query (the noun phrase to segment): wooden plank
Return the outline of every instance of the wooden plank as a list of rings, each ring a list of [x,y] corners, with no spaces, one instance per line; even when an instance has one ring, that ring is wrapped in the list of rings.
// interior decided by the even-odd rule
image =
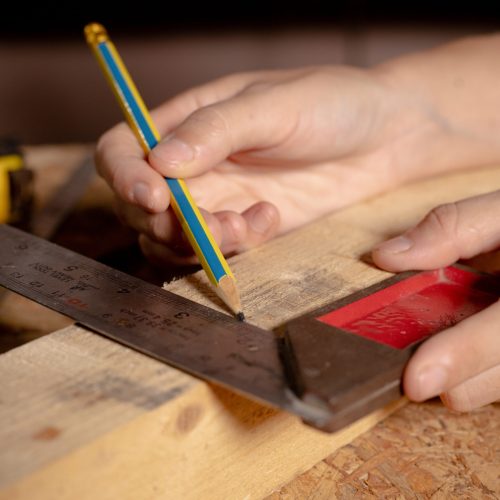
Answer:
[[[5,354],[0,375],[9,382],[2,392],[2,409],[0,498],[70,499],[113,498],[244,498],[248,495],[259,498],[315,464],[322,458],[369,428],[395,408],[388,408],[359,421],[343,432],[330,436],[306,427],[295,418],[251,402],[228,391],[215,388],[76,327],[71,327]],[[23,367],[20,374],[20,353]]]
[[[0,356],[0,376],[3,382],[0,391],[0,498],[214,498],[258,498],[270,493],[370,427],[394,409],[389,408],[368,416],[342,432],[329,436],[310,429],[288,414],[268,409],[226,391],[213,387],[80,328],[72,326]],[[338,213],[231,260],[231,265],[237,276],[249,322],[271,329],[287,320],[384,278],[387,274],[372,267],[364,257],[374,243],[413,222],[434,204],[489,190],[500,181],[500,169],[486,169],[413,185]],[[217,297],[206,295],[203,273],[170,284],[169,290],[222,309]],[[314,291],[305,284],[313,281]]]

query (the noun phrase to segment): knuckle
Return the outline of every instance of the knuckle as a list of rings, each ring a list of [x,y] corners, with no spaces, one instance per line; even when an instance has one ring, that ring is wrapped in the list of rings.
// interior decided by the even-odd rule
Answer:
[[[459,241],[459,232],[460,218],[459,207],[457,203],[446,203],[436,207],[429,212],[423,221],[423,226],[430,226],[436,235],[443,235],[448,241],[454,245],[458,245]]]
[[[247,225],[244,219],[238,214],[229,218],[228,223],[229,229],[231,233],[231,237],[237,242],[241,242],[246,238],[247,234]]]
[[[255,72],[241,71],[222,76],[212,82],[211,87],[215,89],[233,89],[238,91],[243,89],[256,78],[258,78],[264,72],[258,71]]]
[[[236,71],[236,72],[223,76],[214,81],[224,86],[229,85],[237,84],[239,85],[243,84],[253,78],[255,74],[258,74],[258,72],[240,71]]]
[[[425,221],[435,226],[439,231],[456,236],[459,222],[459,208],[457,203],[447,203],[435,207],[428,215]]]
[[[425,223],[429,224],[436,234],[447,239],[449,245],[453,247],[456,253],[456,258],[469,258],[477,254],[481,250],[483,232],[481,219],[477,217],[473,217],[474,213],[469,210],[468,205],[461,202],[454,202],[441,205],[432,210],[426,218]]]
[[[270,92],[274,89],[278,88],[280,91],[281,82],[270,81],[265,79],[260,79],[262,80],[257,80],[247,85],[244,90],[244,94],[260,94]]]
[[[224,113],[217,107],[213,105],[211,105],[200,109],[191,115],[190,121],[195,124],[208,129],[211,136],[222,136],[228,134],[230,130],[229,128],[228,121]]]

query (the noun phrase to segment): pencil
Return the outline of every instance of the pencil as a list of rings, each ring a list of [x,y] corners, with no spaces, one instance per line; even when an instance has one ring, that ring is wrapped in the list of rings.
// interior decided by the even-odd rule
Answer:
[[[240,320],[244,318],[241,308],[239,294],[234,277],[226,261],[209,230],[198,208],[192,198],[183,179],[165,178],[171,193],[171,205],[190,243],[210,281],[214,286],[218,295]],[[104,27],[97,23],[91,23],[85,27],[85,37],[95,56],[123,111],[127,121],[141,145],[146,155],[157,145],[161,138],[138,91],[114,45],[110,40]]]

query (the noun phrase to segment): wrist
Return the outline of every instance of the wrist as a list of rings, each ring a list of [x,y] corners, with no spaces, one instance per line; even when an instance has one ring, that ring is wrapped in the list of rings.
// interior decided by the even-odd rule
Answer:
[[[500,94],[493,90],[495,78],[491,71],[491,62],[500,49],[500,35],[467,39],[428,51],[401,57],[369,69],[389,90],[392,96],[393,119],[399,131],[393,146],[393,160],[400,166],[402,180],[406,181],[468,167],[500,164],[500,121],[497,116],[500,105]],[[500,70],[496,71],[500,79]]]

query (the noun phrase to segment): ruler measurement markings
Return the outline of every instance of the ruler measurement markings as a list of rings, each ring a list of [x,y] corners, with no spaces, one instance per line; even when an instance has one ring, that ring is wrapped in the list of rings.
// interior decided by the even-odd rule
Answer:
[[[2,242],[0,246],[0,281],[9,288],[70,317],[93,330],[135,349],[189,372],[256,398],[269,404],[302,414],[293,403],[286,383],[273,334],[215,311],[131,277],[85,257],[7,226],[1,226]]]

